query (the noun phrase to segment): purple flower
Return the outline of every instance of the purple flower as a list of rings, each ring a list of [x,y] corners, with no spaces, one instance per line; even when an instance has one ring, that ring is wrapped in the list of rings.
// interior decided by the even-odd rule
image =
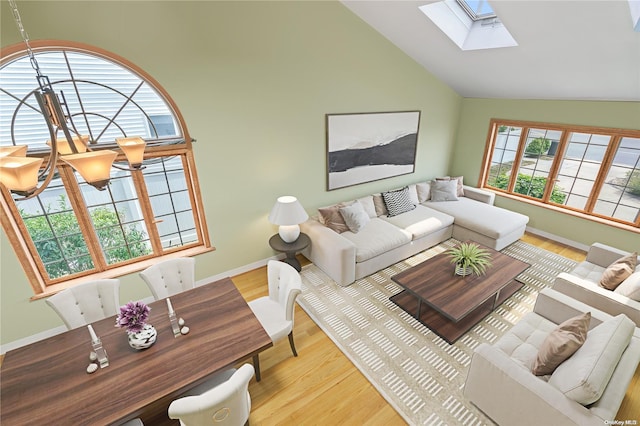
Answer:
[[[125,305],[120,307],[120,311],[116,319],[116,327],[125,327],[129,333],[137,333],[141,331],[146,323],[150,309],[146,304],[140,301],[135,302],[131,301]]]

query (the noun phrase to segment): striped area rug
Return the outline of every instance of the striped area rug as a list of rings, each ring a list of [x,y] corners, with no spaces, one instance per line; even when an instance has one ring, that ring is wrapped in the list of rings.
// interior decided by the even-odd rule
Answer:
[[[451,346],[389,300],[390,296],[399,292],[402,288],[389,279],[394,275],[446,250],[459,242],[452,239],[437,246],[358,281],[347,287],[340,287],[314,265],[307,265],[302,269],[303,291],[297,302],[410,425],[492,425],[494,423],[463,397],[462,390],[474,348],[484,342],[492,343],[511,327],[526,313],[531,311],[538,292],[551,284],[558,273],[574,269],[576,262],[519,241],[506,248],[501,252],[533,265],[517,278],[524,286]]]

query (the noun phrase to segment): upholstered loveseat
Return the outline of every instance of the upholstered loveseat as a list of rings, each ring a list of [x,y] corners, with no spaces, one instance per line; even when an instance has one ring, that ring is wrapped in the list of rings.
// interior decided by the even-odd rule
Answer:
[[[340,285],[344,286],[453,237],[462,240],[472,240],[498,251],[518,240],[524,233],[529,217],[493,205],[495,194],[463,185],[462,178],[452,178],[445,183],[434,181],[422,182],[391,191],[371,195],[319,209],[319,214],[312,217],[301,225],[301,230],[311,238],[311,245],[302,253]],[[342,221],[345,213],[349,214],[357,210],[356,216],[364,219],[350,228]]]
[[[623,313],[627,315],[640,328],[640,266],[636,266],[635,271],[612,290],[603,287],[599,284],[607,267],[621,258],[631,254],[610,246],[599,243],[594,243],[590,247],[585,261],[577,265],[575,269],[568,273],[562,273],[557,276],[553,285],[554,289],[573,298],[612,315]],[[636,264],[640,265],[639,257]]]
[[[551,289],[544,289],[539,293],[533,312],[527,314],[492,346],[484,342],[474,351],[464,389],[464,395],[475,405],[499,425],[572,425],[579,426],[612,424],[640,361],[640,331],[631,320],[622,314],[614,317]],[[548,375],[537,376],[533,372],[538,352],[547,338],[562,322],[586,312],[590,312],[589,330],[583,344],[571,355]]]

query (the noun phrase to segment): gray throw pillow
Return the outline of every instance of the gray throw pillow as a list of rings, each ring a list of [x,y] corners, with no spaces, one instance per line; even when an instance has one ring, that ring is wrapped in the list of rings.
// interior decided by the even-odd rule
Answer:
[[[395,216],[411,210],[415,209],[416,205],[411,200],[408,185],[403,188],[398,190],[384,192],[382,193],[389,217]]]
[[[431,182],[431,201],[458,201],[457,190],[458,180],[435,180]]]
[[[342,215],[347,226],[351,232],[356,233],[360,231],[370,220],[370,217],[359,202],[356,202],[348,206],[340,208],[340,212]]]

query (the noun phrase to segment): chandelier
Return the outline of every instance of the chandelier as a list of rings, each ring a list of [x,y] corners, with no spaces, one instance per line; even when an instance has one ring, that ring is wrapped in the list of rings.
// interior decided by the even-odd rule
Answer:
[[[99,190],[104,190],[109,182],[112,167],[125,170],[141,170],[146,142],[140,137],[130,137],[116,138],[116,143],[127,159],[130,167],[124,167],[113,163],[120,152],[111,149],[93,150],[90,146],[89,136],[80,134],[75,126],[62,90],[59,95],[55,93],[48,77],[42,73],[29,42],[29,38],[23,26],[15,0],[8,0],[12,8],[14,19],[25,44],[32,68],[35,70],[38,87],[33,93],[36,99],[49,131],[50,139],[47,143],[51,148],[47,161],[43,168],[44,158],[28,157],[28,145],[16,145],[0,147],[0,183],[13,193],[25,199],[38,195],[48,186],[54,175],[59,159],[77,171],[87,183]]]

